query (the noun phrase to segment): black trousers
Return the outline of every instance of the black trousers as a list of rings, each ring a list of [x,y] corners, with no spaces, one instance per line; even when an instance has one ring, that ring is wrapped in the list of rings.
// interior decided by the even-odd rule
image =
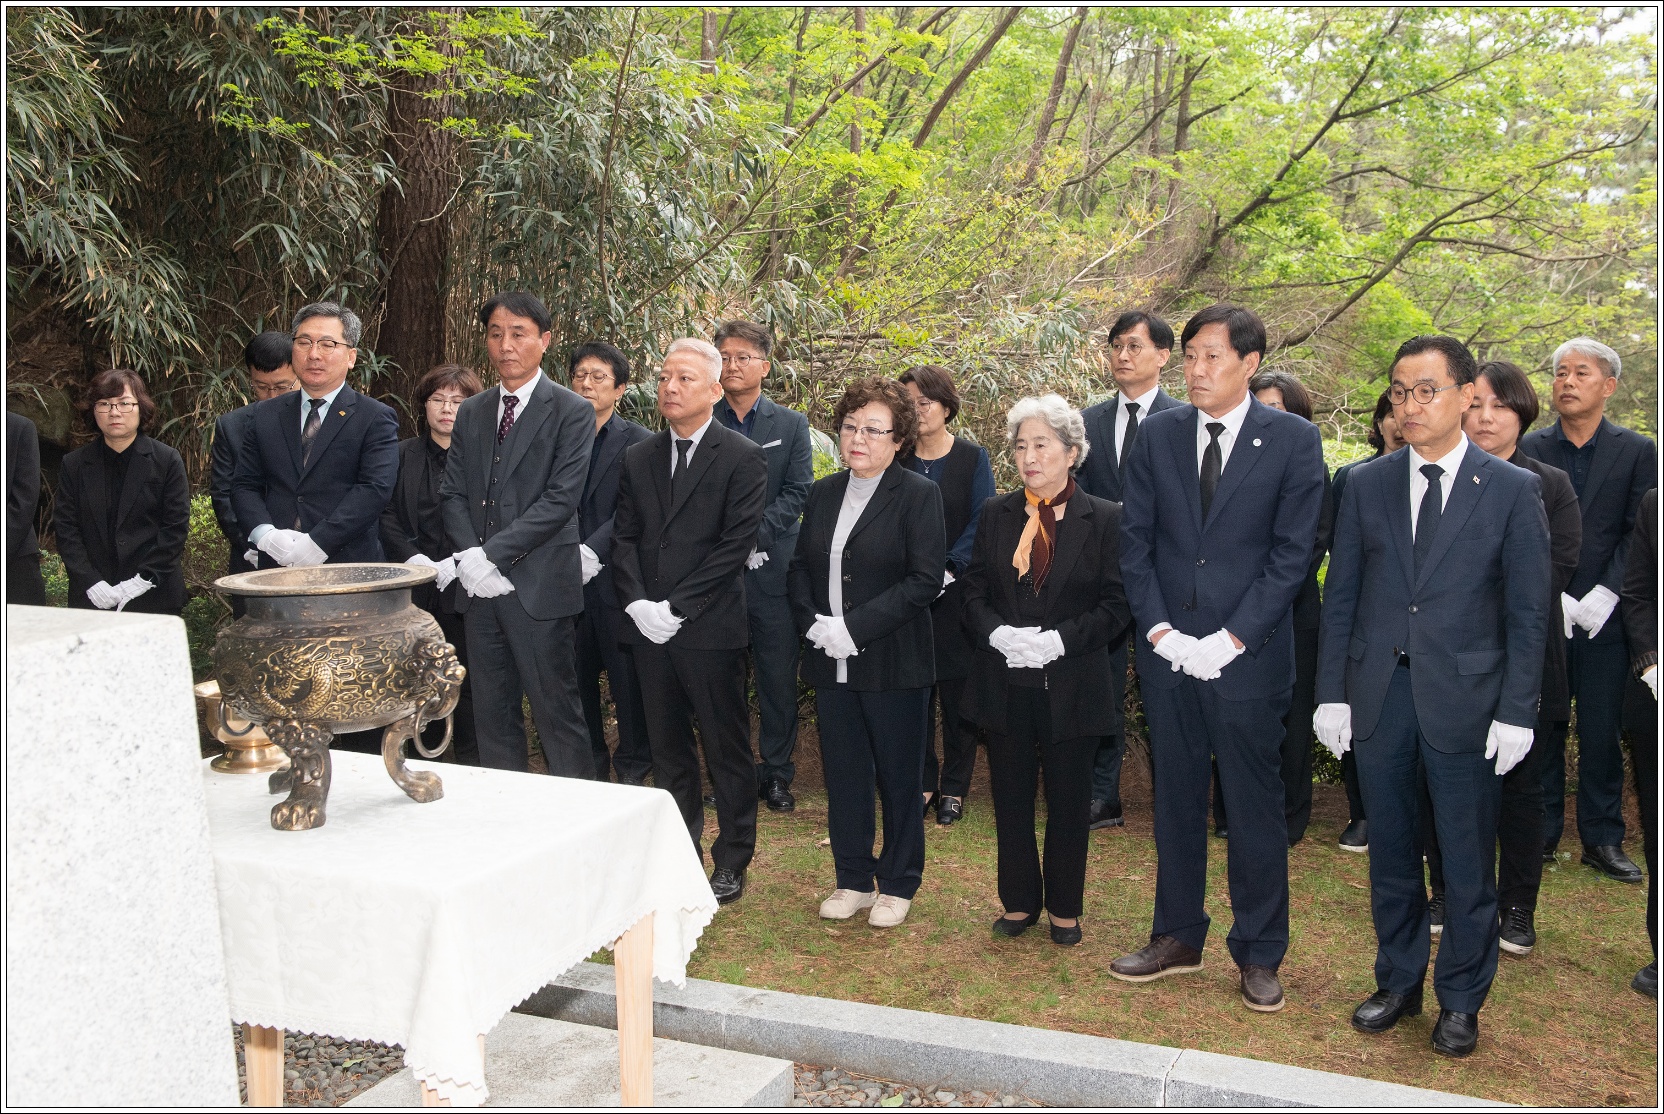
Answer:
[[[464,680],[458,702],[452,716],[452,745],[446,757],[460,764],[475,766],[481,765],[477,743],[475,717],[472,694],[474,681],[468,653],[464,617],[459,614],[437,611],[431,612],[440,626],[446,639],[455,648],[459,661],[469,673]],[[438,745],[444,734],[443,721],[428,726],[423,733],[423,744],[431,748]]]
[[[641,783],[651,771],[652,757],[632,648],[617,641],[615,624],[626,620],[621,613],[598,602],[579,616],[576,630],[578,682],[596,778],[606,782],[615,768],[621,781]],[[615,753],[609,752],[605,736],[604,717],[600,694],[600,676],[605,671],[618,723],[618,744]]]
[[[1647,912],[1647,930],[1655,960],[1657,956],[1658,915],[1656,887],[1656,855],[1658,816],[1657,777],[1658,760],[1657,703],[1644,684],[1632,676],[1626,684],[1623,724],[1629,743],[1643,837],[1643,847],[1648,879]]]
[[[923,761],[923,791],[962,798],[967,796],[974,770],[978,740],[978,729],[960,716],[967,677],[937,680],[927,707]],[[942,760],[938,762],[935,743],[938,703],[941,710],[942,740]]]
[[[1347,750],[1340,759],[1343,783],[1348,801],[1349,815],[1349,822],[1355,822],[1367,818],[1364,806],[1362,792],[1358,779],[1356,756],[1352,750]]]
[[[1626,645],[1621,639],[1614,642],[1590,642],[1580,629],[1568,645],[1567,674],[1576,707],[1578,746],[1577,828],[1581,842],[1586,846],[1621,845],[1625,835],[1622,813],[1623,765],[1620,734],[1626,680],[1630,672]],[[1546,820],[1545,845],[1556,847],[1564,831],[1566,778],[1563,733],[1547,759],[1544,780]],[[1607,623],[1622,620],[1616,610]]]
[[[1086,736],[1053,742],[1048,694],[1044,689],[1012,686],[1007,688],[1007,714],[1011,735],[989,733],[989,769],[997,832],[999,896],[1006,912],[1034,914],[1043,908],[1052,916],[1067,919],[1081,916],[1088,851],[1093,759],[1100,739]],[[1035,840],[1035,803],[1038,778],[1043,768],[1047,812],[1043,861]]]
[[[1152,938],[1167,934],[1200,951],[1211,923],[1204,907],[1207,887],[1207,819],[1211,758],[1217,756],[1224,793],[1229,797],[1232,816],[1227,852],[1230,901],[1234,920],[1226,943],[1238,966],[1253,964],[1278,969],[1288,946],[1287,837],[1280,766],[1282,722],[1290,697],[1288,692],[1245,700],[1227,700],[1209,683],[1182,675],[1171,689],[1145,684],[1142,689],[1155,769],[1155,833],[1158,855],[1156,898]]]
[[[817,688],[817,714],[823,771],[828,794],[829,834],[836,869],[837,887],[867,893],[877,887],[878,892],[911,900],[921,884],[925,855],[921,776],[925,715],[929,688],[858,692],[841,683]],[[880,856],[872,853],[875,832],[874,783],[883,811],[883,846]]]
[[[1111,683],[1106,699],[1116,711],[1116,730],[1097,739],[1093,757],[1091,798],[1117,806],[1121,805],[1120,786],[1125,749],[1125,730],[1121,712],[1124,706],[1129,650],[1129,644],[1124,642],[1110,652],[1110,669]]]
[[[1313,720],[1315,712],[1315,677],[1317,662],[1318,630],[1295,630],[1296,676],[1289,709],[1284,715],[1279,767],[1283,788],[1283,805],[1290,846],[1303,838],[1310,821],[1312,802],[1312,756],[1315,739]],[[1213,778],[1213,818],[1216,828],[1227,828],[1227,809],[1215,761]],[[1352,818],[1362,816],[1359,810]]]
[[[787,595],[770,595],[755,587],[756,578],[748,572],[746,583],[753,675],[759,704],[758,777],[764,779],[783,778],[789,785],[795,777],[794,757],[798,723],[798,660],[801,644]]]
[[[541,621],[528,615],[514,593],[498,597],[472,600],[463,621],[470,657],[478,754],[483,767],[526,772],[528,760],[522,705],[529,701],[549,774],[592,780],[595,774],[577,686],[574,616]]]
[[[38,556],[11,558],[6,563],[7,601],[11,603],[38,606],[46,606],[44,582],[40,570],[40,560]]]
[[[756,848],[757,775],[751,759],[744,648],[703,650],[645,643],[631,646],[641,690],[656,786],[669,792],[677,803],[696,849],[703,855],[704,814],[699,756],[701,741],[714,789],[719,832],[709,851],[713,865],[738,872],[747,868]]]

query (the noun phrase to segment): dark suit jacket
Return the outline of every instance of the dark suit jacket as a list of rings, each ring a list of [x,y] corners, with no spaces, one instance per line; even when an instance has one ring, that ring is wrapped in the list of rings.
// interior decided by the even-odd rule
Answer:
[[[1295,599],[1293,615],[1293,626],[1296,631],[1316,632],[1320,626],[1321,608],[1321,593],[1318,574],[1332,541],[1335,509],[1332,482],[1325,468],[1323,498],[1313,555],[1307,574]]]
[[[545,620],[575,615],[583,610],[579,510],[595,432],[593,407],[585,399],[543,375],[501,446],[496,442],[500,385],[467,398],[458,411],[441,491],[446,528],[457,552],[483,545],[486,557],[514,584],[519,603],[531,618]],[[457,595],[457,610],[466,612],[471,598],[464,592]],[[490,484],[493,464],[498,468],[498,484]]]
[[[378,520],[393,491],[398,475],[398,421],[393,409],[344,385],[318,431],[307,465],[303,469],[300,441],[303,390],[253,404],[233,471],[232,504],[238,527],[245,535],[263,524],[305,532],[327,555],[329,563],[376,562],[383,559]],[[261,567],[276,567],[269,555],[261,554]]]
[[[109,492],[97,442],[71,452],[63,460],[54,514],[58,548],[67,573],[69,607],[93,609],[85,591],[101,580],[112,586],[140,574],[156,586],[123,609],[137,612],[179,614],[187,600],[182,565],[190,515],[190,492],[182,459],[174,449],[141,433],[127,451],[132,455],[121,492]],[[109,535],[107,513],[112,499],[120,503],[114,538]]]
[[[379,530],[386,561],[402,563],[419,554],[437,562],[452,554],[449,548],[437,553],[423,553],[420,547],[419,499],[429,437],[421,432],[415,437],[401,441],[398,446],[399,472],[393,494],[381,516]],[[441,593],[433,582],[412,590],[412,601],[418,607],[431,612],[457,613],[456,597],[463,594],[459,583],[454,581]],[[443,525],[437,523],[439,534],[444,535]]]
[[[1055,740],[1108,734],[1120,724],[1119,710],[1104,696],[1112,691],[1111,654],[1128,636],[1130,617],[1120,567],[1121,505],[1079,491],[1078,487],[1058,524],[1057,547],[1041,596],[1045,629],[1058,631],[1066,653],[1043,668]],[[989,499],[982,510],[971,568],[966,573],[965,620],[975,651],[964,699],[964,716],[992,731],[1006,735],[1009,671],[1002,656],[989,645],[988,636],[1000,625],[1024,625],[1018,614],[1019,581],[1011,560],[1027,520],[1023,490]]]
[[[671,496],[671,431],[660,432],[626,450],[614,520],[613,549],[614,582],[621,609],[638,600],[668,601],[685,622],[667,646],[691,649],[738,649],[750,644],[744,574],[766,505],[767,466],[764,451],[743,436],[712,420],[692,457],[688,481],[673,504]],[[619,641],[636,645],[648,642],[632,622],[626,620],[619,629]]]
[[[1621,601],[1623,622],[1627,637],[1632,666],[1638,672],[1657,663],[1657,488],[1645,494],[1639,509],[1635,528],[1632,534]]]
[[[843,617],[859,653],[848,660],[848,687],[861,692],[930,687],[936,680],[930,605],[940,591],[947,545],[938,484],[906,468],[897,459],[886,470],[848,538],[841,558]],[[832,614],[829,595],[831,544],[851,474],[847,469],[818,481],[811,487],[801,534],[789,574],[792,613],[800,635],[806,633],[820,615]],[[804,647],[799,674],[805,683],[816,687],[836,684],[836,661],[814,647]]]
[[[1402,449],[1355,468],[1346,486],[1327,576],[1317,682],[1317,702],[1350,704],[1353,738],[1364,741],[1374,733],[1400,653],[1408,654],[1417,718],[1430,745],[1447,754],[1484,749],[1491,720],[1526,728],[1536,728],[1552,578],[1550,536],[1537,475],[1489,455],[1470,442],[1441,515],[1437,534],[1419,576],[1414,573],[1410,494],[1410,448]]]
[[[1291,689],[1295,680],[1291,607],[1310,569],[1319,529],[1325,474],[1319,430],[1312,423],[1249,399],[1249,408],[1219,480],[1207,522],[1202,521],[1196,432],[1200,412],[1188,403],[1159,412],[1143,424],[1131,455],[1121,522],[1121,570],[1134,621],[1133,635],[1141,684],[1163,688],[1176,687],[1181,677],[1150,647],[1146,632],[1163,622],[1186,634],[1201,638],[1225,628],[1245,645],[1246,652],[1227,664],[1213,686],[1227,700],[1262,698]]]
[[[246,530],[239,526],[232,498],[232,487],[238,456],[255,404],[251,403],[227,413],[216,420],[211,445],[211,464],[209,488],[210,499],[219,528],[227,540],[230,553],[231,572],[247,571],[249,567],[241,556],[250,547]]]
[[[767,504],[756,542],[757,551],[769,553],[769,560],[756,570],[747,570],[747,585],[773,597],[787,594],[788,570],[799,534],[801,517],[814,478],[808,421],[804,415],[777,404],[764,395],[756,401],[751,440],[765,452],[768,468]],[[715,411],[719,423],[734,413],[725,397],[717,401]]]
[[[30,419],[8,411],[6,415],[6,465],[7,469],[6,548],[7,560],[38,559],[39,555],[35,524],[41,481],[38,431]]]
[[[1567,592],[1580,600],[1596,583],[1621,594],[1628,543],[1642,495],[1656,484],[1656,447],[1651,439],[1603,419],[1599,428],[1594,455],[1580,499],[1583,536],[1579,566]],[[1524,435],[1518,447],[1524,454],[1570,473],[1571,466],[1561,449],[1559,420],[1548,427]],[[1608,620],[1594,641],[1618,644],[1623,639],[1622,623]]]
[[[1122,501],[1122,486],[1119,456],[1121,438],[1117,428],[1119,392],[1107,400],[1082,411],[1090,451],[1076,474],[1077,485],[1096,497],[1117,502]],[[1148,413],[1139,415],[1140,434],[1144,422],[1153,414],[1182,404],[1159,388]]]
[[[1552,581],[1551,585],[1549,635],[1545,646],[1543,678],[1539,712],[1545,720],[1564,721],[1570,718],[1570,695],[1567,674],[1567,641],[1555,633],[1564,630],[1560,594],[1566,590],[1578,566],[1581,549],[1581,515],[1577,498],[1569,478],[1563,471],[1527,456],[1517,448],[1509,463],[1533,472],[1539,479],[1551,540]]]
[[[611,564],[615,515],[625,450],[652,436],[652,431],[615,413],[602,429],[602,447],[587,475],[580,508],[580,532],[583,544],[589,546],[603,564],[603,568],[585,587],[586,608],[598,604],[617,609],[618,603]]]

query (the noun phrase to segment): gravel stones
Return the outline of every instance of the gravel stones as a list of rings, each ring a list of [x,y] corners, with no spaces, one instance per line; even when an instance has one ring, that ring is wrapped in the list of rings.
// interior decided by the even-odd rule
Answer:
[[[975,1092],[961,1093],[870,1078],[839,1069],[797,1064],[795,1068],[796,1088],[792,1106],[913,1108],[918,1107],[961,1108],[1034,1108],[1040,1104],[1016,1094]]]
[[[403,1068],[403,1048],[370,1042],[338,1040],[327,1036],[285,1033],[284,1106],[339,1106]],[[242,1027],[234,1024],[233,1031],[237,1053],[240,1094],[247,1101],[246,1075],[242,1054]]]

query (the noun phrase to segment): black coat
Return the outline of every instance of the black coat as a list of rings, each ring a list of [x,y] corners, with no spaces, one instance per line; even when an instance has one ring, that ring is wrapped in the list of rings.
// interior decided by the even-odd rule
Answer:
[[[1119,717],[1104,696],[1112,691],[1111,652],[1127,639],[1131,618],[1120,571],[1120,505],[1076,489],[1059,522],[1052,566],[1041,594],[1044,629],[1059,632],[1066,653],[1043,668],[1055,740],[1105,735],[1115,728]],[[1011,560],[1027,520],[1024,490],[989,499],[983,508],[972,564],[966,575],[965,622],[977,651],[965,692],[963,716],[993,732],[1007,734],[1008,669],[1002,655],[989,645],[988,638],[999,625],[1025,626],[1018,614],[1018,577]]]
[[[930,687],[936,680],[931,605],[941,588],[946,549],[941,490],[935,482],[904,467],[898,459],[889,466],[849,535],[841,558],[843,618],[859,653],[848,660],[847,685],[855,691],[879,691]],[[816,482],[811,488],[788,580],[793,617],[801,636],[815,623],[817,615],[831,614],[829,583],[832,539],[852,473],[846,470]],[[799,674],[806,685],[829,686],[836,683],[836,661],[814,647],[804,647]]]
[[[402,563],[419,554],[439,562],[453,553],[448,545],[440,552],[424,553],[420,546],[419,500],[429,438],[425,433],[402,441],[398,445],[399,472],[392,496],[381,516],[379,530],[386,561]],[[454,581],[441,593],[433,582],[412,590],[412,603],[429,612],[456,614],[456,595],[462,591],[459,582]],[[438,521],[429,524],[430,530],[444,537],[442,501]]]
[[[1621,597],[1622,615],[1632,666],[1637,672],[1657,663],[1657,488],[1644,495],[1638,511],[1635,529],[1632,534],[1623,590]]]
[[[212,507],[219,527],[228,542],[230,572],[248,571],[251,567],[243,559],[243,555],[250,547],[246,530],[239,526],[232,498],[232,487],[238,456],[255,403],[251,403],[227,413],[216,420],[211,445],[211,461],[209,490]]]
[[[1552,587],[1549,636],[1545,646],[1543,683],[1538,714],[1545,720],[1564,721],[1569,719],[1571,710],[1567,666],[1567,641],[1556,633],[1563,631],[1560,595],[1567,589],[1578,566],[1581,548],[1582,524],[1578,500],[1569,477],[1559,469],[1536,460],[1517,450],[1508,462],[1536,474],[1541,482],[1543,501],[1551,538]]]
[[[632,446],[651,437],[652,431],[615,413],[596,435],[603,443],[587,475],[580,505],[580,540],[595,553],[603,568],[584,588],[586,610],[599,604],[616,610],[618,603],[612,569],[615,516],[625,451]]]
[[[712,420],[691,458],[687,483],[673,503],[671,492],[671,431],[660,432],[626,450],[614,519],[612,555],[614,582],[621,609],[638,600],[668,601],[685,622],[666,646],[690,649],[734,649],[748,647],[750,626],[744,584],[745,563],[754,546],[766,506],[767,464],[764,451],[744,436]],[[631,645],[649,642],[632,621],[625,620],[618,632],[620,641]]]
[[[190,491],[182,459],[175,450],[141,433],[127,451],[132,454],[121,493],[109,491],[99,443],[94,442],[64,456],[54,512],[58,548],[69,580],[69,607],[93,609],[86,590],[101,580],[113,587],[139,574],[157,585],[127,605],[124,610],[147,613],[180,614],[187,600],[182,564],[190,517]],[[108,509],[113,499],[119,504],[115,538],[108,536]]]
[[[6,458],[7,480],[6,529],[6,553],[8,562],[21,559],[38,560],[39,554],[35,523],[41,480],[38,432],[33,422],[26,417],[8,411],[6,415]]]

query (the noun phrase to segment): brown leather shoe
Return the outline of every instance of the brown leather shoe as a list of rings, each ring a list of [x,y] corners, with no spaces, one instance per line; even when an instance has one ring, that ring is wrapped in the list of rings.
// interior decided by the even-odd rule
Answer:
[[[1248,965],[1241,968],[1241,993],[1244,1003],[1252,1010],[1259,1012],[1278,1012],[1285,1006],[1285,998],[1276,972],[1267,967],[1259,965]]]
[[[1166,975],[1199,971],[1203,965],[1201,953],[1170,936],[1162,935],[1154,939],[1145,948],[1115,960],[1110,964],[1109,974],[1123,981],[1138,983],[1148,982]]]

